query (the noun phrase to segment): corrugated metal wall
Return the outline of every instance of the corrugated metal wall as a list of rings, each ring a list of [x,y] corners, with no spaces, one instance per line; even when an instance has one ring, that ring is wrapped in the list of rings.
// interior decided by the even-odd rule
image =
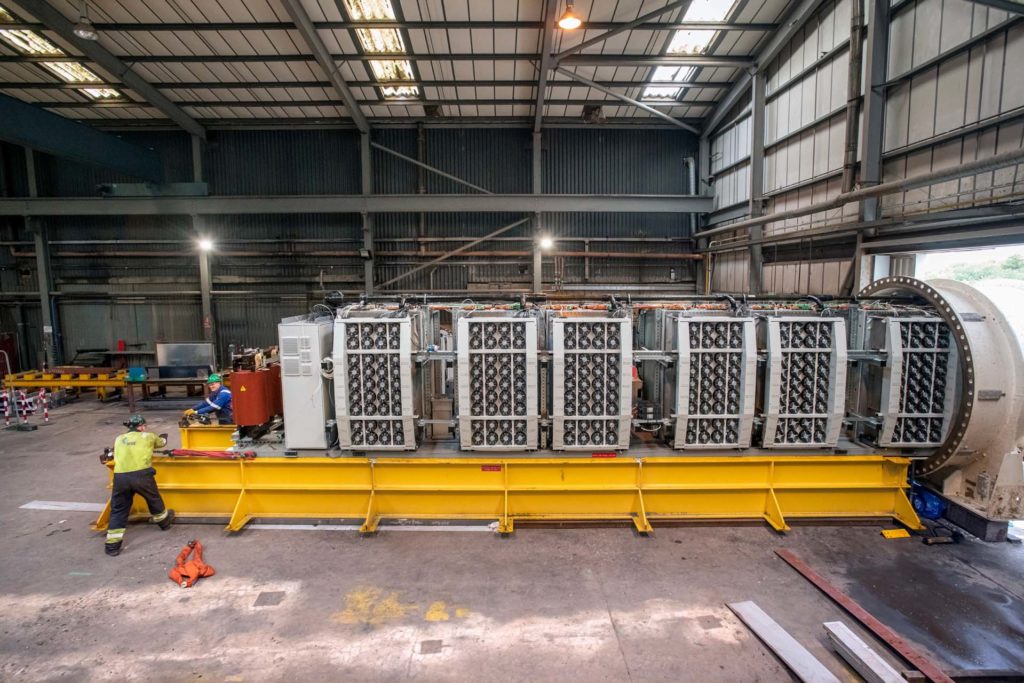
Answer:
[[[209,216],[196,225],[182,216],[68,217],[48,219],[57,287],[65,293],[58,306],[66,359],[82,348],[110,347],[120,338],[132,343],[201,338],[198,268],[194,245],[200,233],[218,243],[212,259],[215,323],[222,353],[229,343],[271,343],[279,318],[305,311],[328,290],[362,288],[363,263],[356,252],[362,241],[362,219],[358,214]],[[211,195],[358,194],[361,190],[358,133],[339,129],[213,131],[203,153],[203,168]],[[543,189],[552,193],[689,193],[686,160],[696,155],[696,137],[684,131],[554,128],[543,131]],[[690,252],[689,217],[663,214],[553,214],[545,217],[544,229],[558,238],[560,251],[636,253],[638,258],[545,258],[544,270],[551,287],[572,284],[684,283],[694,277],[690,261],[643,261],[643,253]],[[422,131],[425,162],[496,193],[531,193],[532,135],[528,128],[427,128]],[[477,238],[522,217],[522,213],[452,214],[375,214],[378,284],[404,273],[427,258],[465,243],[452,238]],[[529,288],[533,227],[528,224],[473,248],[474,252],[521,252],[517,255],[475,256],[443,263],[402,280],[397,286],[406,291],[516,289]],[[30,318],[30,337],[37,346],[39,312],[32,236],[20,220],[0,219],[0,235],[8,244],[0,252],[0,331],[16,325],[16,300]],[[134,181],[130,178],[40,154],[37,158],[37,178],[42,196],[95,196],[98,183]],[[125,140],[160,151],[169,182],[192,181],[191,143],[187,134],[174,132],[125,132]],[[418,193],[421,175],[415,166],[375,149],[372,158],[374,193]],[[24,154],[20,148],[3,145],[1,194],[27,196]],[[414,128],[383,128],[372,131],[373,141],[413,158],[418,157],[420,131]],[[466,193],[474,190],[424,171],[422,188],[429,193]]]
[[[1024,27],[1015,16],[965,0],[913,0],[895,5],[891,21],[887,96],[884,129],[884,181],[915,176],[1024,146],[1024,81],[1017,72],[1024,61]],[[841,173],[846,125],[844,112],[848,79],[851,0],[830,0],[767,67],[764,187],[767,213],[789,210],[833,198],[841,192]],[[885,197],[882,204],[885,215],[902,215],[979,205],[1024,193],[1024,164]],[[715,177],[716,210],[743,208],[749,197],[750,115],[733,122],[711,138],[711,171]],[[764,266],[764,288],[770,291],[787,291],[790,284],[810,293],[819,282],[827,293],[836,273],[846,276],[849,259],[822,261],[824,270],[806,277],[811,259]],[[765,225],[765,235],[857,221],[859,211],[857,205]],[[749,278],[747,254],[725,253],[716,256],[713,287],[746,292]]]

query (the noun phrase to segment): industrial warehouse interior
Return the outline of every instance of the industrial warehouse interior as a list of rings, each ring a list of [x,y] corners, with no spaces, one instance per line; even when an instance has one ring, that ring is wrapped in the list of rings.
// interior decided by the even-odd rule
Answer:
[[[0,681],[617,681],[1024,682],[1024,1],[992,0],[0,0],[0,622]]]

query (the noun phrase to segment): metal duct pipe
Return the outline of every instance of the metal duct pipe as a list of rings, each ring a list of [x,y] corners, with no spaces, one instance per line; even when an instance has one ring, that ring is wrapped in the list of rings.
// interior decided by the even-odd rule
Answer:
[[[1024,161],[1024,149],[1018,149],[979,160],[964,163],[949,169],[945,169],[856,190],[838,195],[832,199],[795,209],[773,213],[706,230],[697,234],[698,238],[708,238],[715,235],[740,230],[807,215],[840,207],[846,204],[864,199],[883,196],[928,185],[962,177],[966,175],[997,169]]]

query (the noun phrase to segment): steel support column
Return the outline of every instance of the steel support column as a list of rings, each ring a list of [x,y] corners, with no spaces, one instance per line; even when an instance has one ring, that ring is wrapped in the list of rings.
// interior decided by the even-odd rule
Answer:
[[[870,0],[867,30],[865,65],[865,94],[862,117],[863,143],[861,154],[859,183],[861,187],[870,187],[878,185],[882,178],[884,145],[884,126],[889,37],[891,21],[891,8],[888,0]],[[849,293],[859,291],[872,282],[872,270],[864,265],[863,233],[859,233],[849,279]],[[881,218],[880,197],[868,197],[861,201],[860,218],[864,221],[875,221]]]
[[[749,193],[749,215],[753,217],[763,215],[765,110],[766,81],[764,72],[757,72],[751,76],[751,95],[752,99],[751,120],[751,150],[749,174],[750,178]],[[763,256],[760,241],[763,236],[763,226],[754,226],[750,232],[751,244],[749,248],[749,289],[752,294],[761,294],[763,289]]]
[[[42,327],[42,362],[45,367],[51,367],[61,362],[61,354],[58,329],[58,319],[50,293],[53,289],[53,283],[50,244],[47,227],[44,221],[26,217],[25,222],[27,230],[34,235],[38,289],[40,300]],[[29,196],[38,197],[38,189],[34,155],[34,150],[25,147],[26,168]],[[23,363],[31,362],[26,358]]]
[[[543,291],[543,254],[540,246],[541,232],[543,228],[543,214],[537,211],[534,215],[534,228],[532,272],[532,291],[537,294]],[[542,134],[539,130],[533,133],[532,146],[532,189],[535,194],[541,194],[542,190]]]
[[[374,275],[375,267],[373,215],[368,211],[361,212],[362,222],[364,277],[364,286],[366,294],[372,294],[374,290]],[[371,195],[373,191],[370,136],[368,132],[363,132],[360,137],[361,179],[361,187],[364,197]]]

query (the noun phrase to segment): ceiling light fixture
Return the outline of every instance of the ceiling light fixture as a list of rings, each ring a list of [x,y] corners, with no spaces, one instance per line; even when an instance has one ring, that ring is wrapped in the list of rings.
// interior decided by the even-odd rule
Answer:
[[[78,22],[74,25],[73,30],[74,34],[83,40],[96,41],[99,39],[99,35],[88,16],[88,7],[87,0],[83,0],[80,4],[80,14]]]
[[[583,23],[581,17],[575,13],[572,0],[568,0],[566,10],[557,23],[560,28],[566,30],[574,30],[579,28]]]
[[[548,236],[542,236],[539,241],[539,245],[541,249],[546,250],[552,249],[554,245],[554,241],[552,237]]]
[[[214,244],[212,240],[208,238],[200,238],[198,241],[198,246],[201,251],[205,252],[209,252],[213,250]]]

